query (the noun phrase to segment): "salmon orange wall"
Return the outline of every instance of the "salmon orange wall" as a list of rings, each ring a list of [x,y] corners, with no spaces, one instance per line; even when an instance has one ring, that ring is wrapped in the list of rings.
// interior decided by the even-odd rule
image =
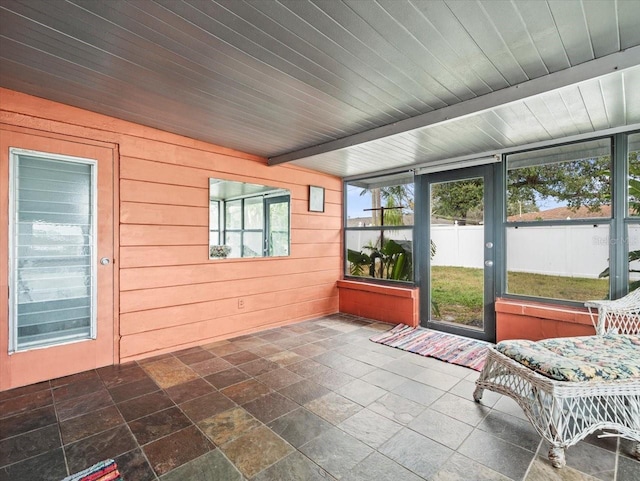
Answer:
[[[342,181],[338,178],[290,165],[268,167],[266,159],[5,89],[0,89],[0,121],[5,128],[24,128],[47,135],[63,136],[79,141],[100,141],[116,144],[119,154],[119,231],[116,262],[118,273],[116,334],[120,361],[132,360],[257,330],[338,312],[338,293],[336,282],[341,276]],[[208,260],[208,181],[211,177],[266,184],[289,189],[291,193],[291,255],[285,258]],[[325,213],[307,212],[309,184],[325,187]],[[2,262],[6,264],[8,247],[0,245]],[[6,294],[7,279],[3,278],[1,295]]]
[[[525,302],[498,298],[496,302],[496,309],[497,341],[512,339],[520,339],[539,340],[549,338],[595,335],[595,330],[591,318],[586,309],[557,306],[547,304],[531,302]]]
[[[340,312],[351,314],[394,324],[402,323],[416,328],[420,324],[419,317],[419,288],[389,286],[344,280],[339,280],[338,285],[340,293]]]

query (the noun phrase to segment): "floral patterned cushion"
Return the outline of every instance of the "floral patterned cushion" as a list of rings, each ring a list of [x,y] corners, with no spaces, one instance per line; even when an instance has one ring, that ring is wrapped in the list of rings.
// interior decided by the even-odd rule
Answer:
[[[549,378],[560,381],[571,381],[614,380],[634,378],[640,378],[640,335],[611,335],[547,339],[542,341],[512,340],[499,342],[496,346],[496,350],[508,357]]]

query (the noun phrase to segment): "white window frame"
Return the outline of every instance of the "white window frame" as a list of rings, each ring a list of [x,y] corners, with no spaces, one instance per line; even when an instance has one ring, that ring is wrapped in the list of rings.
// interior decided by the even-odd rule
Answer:
[[[93,159],[63,155],[10,147],[9,152],[9,237],[8,241],[9,253],[9,274],[8,278],[9,294],[9,354],[92,340],[97,338],[97,261],[98,231],[97,227],[98,211],[97,161]],[[54,160],[89,165],[91,169],[91,225],[90,230],[91,236],[90,275],[91,279],[90,334],[88,338],[84,339],[63,340],[35,346],[19,347],[18,342],[17,315],[18,295],[17,278],[17,245],[15,241],[17,233],[17,199],[18,181],[17,174],[19,158],[22,155],[50,160]]]

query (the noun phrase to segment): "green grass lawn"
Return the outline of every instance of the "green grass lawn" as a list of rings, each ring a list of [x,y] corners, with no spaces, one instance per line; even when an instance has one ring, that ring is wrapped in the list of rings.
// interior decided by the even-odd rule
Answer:
[[[435,266],[432,269],[432,293],[433,301],[438,307],[441,316],[432,315],[437,319],[479,326],[482,318],[483,302],[483,269],[475,268]],[[549,298],[582,301],[593,299],[603,299],[608,293],[609,279],[592,279],[555,276],[516,272],[508,272],[508,293]]]

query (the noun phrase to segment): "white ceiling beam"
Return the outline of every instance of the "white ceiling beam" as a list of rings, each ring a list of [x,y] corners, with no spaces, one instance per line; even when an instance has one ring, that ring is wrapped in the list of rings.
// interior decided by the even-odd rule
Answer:
[[[414,130],[459,119],[540,94],[583,82],[640,65],[640,45],[625,50],[531,80],[433,111],[370,130],[331,141],[269,158],[268,165],[275,165],[330,152],[404,133]]]

